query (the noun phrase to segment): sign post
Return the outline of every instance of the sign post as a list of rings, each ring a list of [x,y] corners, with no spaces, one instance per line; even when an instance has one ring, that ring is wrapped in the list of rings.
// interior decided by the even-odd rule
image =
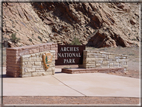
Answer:
[[[70,65],[83,64],[83,50],[85,50],[85,45],[58,45],[58,55],[57,56],[58,58],[55,62],[56,65]]]

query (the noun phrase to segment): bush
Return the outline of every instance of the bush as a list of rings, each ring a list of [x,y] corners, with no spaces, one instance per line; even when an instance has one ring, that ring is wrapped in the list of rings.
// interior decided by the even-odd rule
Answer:
[[[42,39],[39,35],[38,37],[42,42]]]
[[[32,40],[33,39],[29,38],[29,41],[32,42]]]
[[[71,44],[69,45],[81,45],[81,44],[78,38],[74,37],[74,39],[73,39]]]
[[[18,43],[20,40],[21,39],[16,37],[16,33],[12,33],[10,40],[14,43]]]

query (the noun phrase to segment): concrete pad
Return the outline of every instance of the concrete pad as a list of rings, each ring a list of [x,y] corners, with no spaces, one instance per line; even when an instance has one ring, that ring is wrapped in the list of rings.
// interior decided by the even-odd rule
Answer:
[[[82,93],[87,96],[102,96],[125,97],[140,97],[140,79],[138,79],[126,77],[119,76],[107,74],[101,73],[89,73],[85,74],[65,74],[53,75],[61,81],[68,85],[68,86],[73,88],[73,89],[77,90],[81,93]]]
[[[4,78],[3,81],[3,95],[6,96],[75,96],[73,95],[78,96],[82,96],[81,94],[71,89],[63,84],[57,80],[52,76],[44,76],[40,77],[36,77],[20,78]]]
[[[59,81],[51,75],[47,76],[32,77],[22,78],[11,78],[7,77],[3,78],[3,96],[83,96],[83,95],[68,87],[61,82]],[[5,66],[4,68],[4,72],[2,73],[6,74],[5,70]]]
[[[36,77],[18,78],[14,78],[4,77],[3,80],[3,96],[104,96],[123,97],[140,97],[140,79],[138,79],[126,77],[119,76],[106,74],[104,73],[93,73],[77,74],[73,74],[59,73],[61,72],[61,68],[56,68],[56,72],[55,75],[43,76]],[[5,70],[4,73],[5,75]]]

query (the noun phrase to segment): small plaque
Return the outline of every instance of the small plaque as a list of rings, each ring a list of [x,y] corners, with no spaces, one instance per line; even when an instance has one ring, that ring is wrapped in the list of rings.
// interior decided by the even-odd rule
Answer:
[[[50,64],[52,61],[52,54],[50,53],[44,53],[43,56],[43,60],[45,68],[48,69],[50,65]]]

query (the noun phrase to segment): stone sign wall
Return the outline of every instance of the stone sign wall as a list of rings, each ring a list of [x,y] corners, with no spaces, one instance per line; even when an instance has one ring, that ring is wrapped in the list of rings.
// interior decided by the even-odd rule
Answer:
[[[21,56],[21,74],[20,72],[21,77],[28,77],[39,76],[50,75],[54,75],[55,69],[55,50],[49,50],[51,51],[47,51],[33,54],[25,55]],[[44,54],[46,53],[51,53],[52,57],[52,61],[47,69],[46,67],[45,67],[43,59],[43,54]]]
[[[83,53],[83,65],[80,65],[80,67],[87,68],[124,68],[124,72],[128,71],[127,70],[128,65],[127,64],[127,57],[126,55],[116,54],[104,52],[98,52],[94,50],[84,50]]]
[[[21,66],[21,56],[31,54],[42,52],[50,50],[55,50],[55,59],[57,59],[58,45],[55,43],[46,43],[38,45],[26,46],[21,47],[7,48],[6,51],[6,74],[7,76],[18,77],[20,76]]]

